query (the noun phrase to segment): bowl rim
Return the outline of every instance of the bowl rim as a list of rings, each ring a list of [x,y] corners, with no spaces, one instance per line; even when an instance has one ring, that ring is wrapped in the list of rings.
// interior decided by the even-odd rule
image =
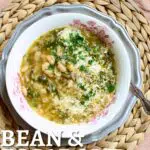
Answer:
[[[41,10],[37,12],[32,16],[27,19],[18,25],[15,31],[11,37],[9,41],[3,51],[2,55],[2,59],[0,63],[0,64],[2,67],[1,75],[3,76],[3,79],[5,79],[5,75],[7,59],[13,45],[23,30],[24,30],[29,26],[36,21],[41,19],[42,18],[46,15],[48,16],[55,13],[60,11],[60,10],[64,12],[77,12],[81,13],[81,11],[95,18],[102,17],[105,22],[110,21],[111,27],[113,27],[117,29],[117,32],[121,32],[122,35],[131,48],[134,52],[136,59],[136,69],[137,79],[138,79],[135,83],[136,86],[140,88],[141,86],[140,62],[140,58],[138,50],[127,33],[127,31],[116,21],[111,17],[99,12],[98,11],[84,5],[78,4],[74,5],[67,6],[61,5],[55,5],[48,7],[44,8]],[[124,105],[124,110],[121,111],[120,115],[119,115],[103,129],[103,131],[99,131],[99,134],[95,133],[92,134],[87,136],[83,139],[83,143],[86,144],[90,142],[96,141],[103,137],[120,126],[121,124],[125,122],[130,112],[136,101],[135,97],[132,96],[130,92],[129,94],[129,98],[131,99],[128,104],[127,103],[125,107]],[[3,91],[1,88],[1,95],[3,95]],[[110,126],[111,124],[111,127],[107,127]],[[93,135],[95,134],[96,136]]]

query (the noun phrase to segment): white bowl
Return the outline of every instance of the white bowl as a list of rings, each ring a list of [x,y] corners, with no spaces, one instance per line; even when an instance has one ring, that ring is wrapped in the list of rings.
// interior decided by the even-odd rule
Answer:
[[[74,132],[79,131],[81,135],[85,136],[90,134],[102,128],[107,124],[113,120],[121,110],[125,104],[128,96],[130,83],[131,79],[131,69],[129,57],[124,45],[114,30],[107,24],[101,21],[101,18],[97,19],[93,17],[86,14],[76,13],[71,12],[69,13],[60,13],[49,15],[34,22],[23,31],[18,38],[14,44],[8,58],[6,69],[6,85],[9,97],[13,106],[19,115],[30,125],[36,129],[41,131],[45,133],[52,132],[56,134],[61,131],[63,131],[63,137],[69,137]],[[104,110],[101,116],[100,116],[95,120],[91,122],[87,123],[76,124],[70,125],[61,125],[51,121],[47,120],[36,113],[32,109],[27,102],[21,91],[20,86],[19,74],[21,62],[24,55],[27,51],[29,47],[35,39],[41,35],[49,30],[63,26],[71,24],[75,20],[79,20],[83,23],[87,25],[89,21],[95,22],[97,27],[98,26],[102,27],[112,40],[114,41],[113,46],[113,52],[115,56],[117,66],[118,74],[117,86],[116,97],[115,101]]]

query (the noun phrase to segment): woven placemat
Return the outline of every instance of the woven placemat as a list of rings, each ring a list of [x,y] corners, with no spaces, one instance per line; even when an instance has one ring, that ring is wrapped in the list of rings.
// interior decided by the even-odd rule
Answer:
[[[139,49],[141,58],[141,67],[143,82],[143,87],[142,89],[148,99],[150,99],[150,26],[148,22],[140,11],[136,4],[133,0],[80,0],[82,1],[74,0],[16,0],[12,0],[11,4],[4,10],[0,14],[0,51],[2,52],[3,48],[7,42],[16,26],[16,25],[27,17],[31,15],[38,10],[44,7],[52,5],[56,3],[62,3],[66,5],[73,4],[79,4],[81,3],[97,9],[97,10],[109,15],[110,15],[121,23],[127,30],[129,34]],[[142,108],[139,100],[138,100],[125,124],[124,124],[119,128],[115,131],[100,141],[84,146],[88,149],[93,149],[114,150],[134,150],[139,143],[144,139],[144,132],[150,132],[150,117],[145,114]],[[12,119],[11,115],[7,109],[4,105],[2,101],[0,101],[0,130],[9,129],[14,131],[20,128]]]

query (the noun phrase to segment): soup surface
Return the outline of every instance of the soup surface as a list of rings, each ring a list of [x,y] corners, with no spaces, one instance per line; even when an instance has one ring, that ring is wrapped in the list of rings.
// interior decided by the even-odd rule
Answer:
[[[95,34],[85,29],[81,29],[76,27],[70,26],[64,26],[66,27],[59,28],[49,31],[35,40],[24,56],[22,62],[20,70],[20,75],[21,85],[22,91],[30,106],[39,114],[49,120],[62,124],[69,124],[76,123],[87,122],[91,120],[95,117],[99,115],[104,108],[109,105],[115,94],[116,80],[116,74],[114,61],[114,57],[111,51],[111,47],[106,46],[106,44],[99,39]]]

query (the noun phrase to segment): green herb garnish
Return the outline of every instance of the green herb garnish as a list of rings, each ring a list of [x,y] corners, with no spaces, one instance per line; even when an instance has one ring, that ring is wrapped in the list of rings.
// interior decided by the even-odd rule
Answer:
[[[115,89],[115,85],[113,84],[107,83],[109,84],[106,84],[107,89],[109,93],[112,93]]]
[[[84,105],[86,101],[89,101],[91,97],[95,96],[97,94],[92,90],[90,90],[90,92],[88,94],[82,95],[82,101],[80,102],[83,106]]]
[[[83,65],[81,65],[79,69],[81,71],[82,71],[86,72],[87,70],[87,68]]]
[[[94,61],[94,59],[93,61],[92,59],[87,62],[91,65],[92,65]]]
[[[54,70],[54,65],[52,65],[50,64],[48,68],[48,70]]]
[[[85,90],[85,86],[81,83],[78,84],[79,88],[82,88],[80,89]]]

